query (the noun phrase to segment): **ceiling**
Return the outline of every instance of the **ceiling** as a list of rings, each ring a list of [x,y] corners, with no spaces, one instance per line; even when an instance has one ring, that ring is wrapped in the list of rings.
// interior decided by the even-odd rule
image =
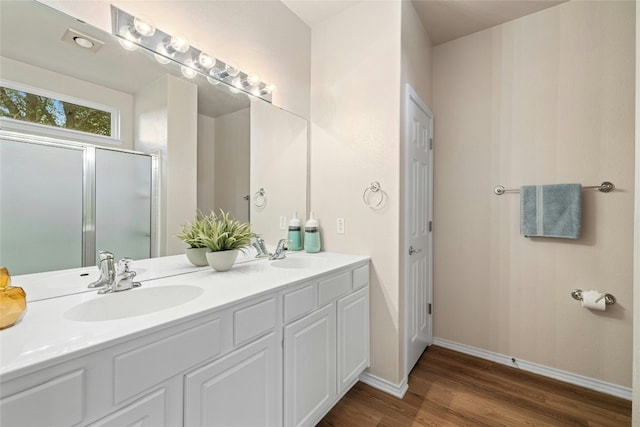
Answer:
[[[568,0],[411,0],[434,46],[443,43],[504,23],[512,20],[559,4]],[[352,0],[281,0],[284,4],[306,23],[311,27],[322,21],[360,2]],[[362,0],[366,1],[382,1],[380,0]]]

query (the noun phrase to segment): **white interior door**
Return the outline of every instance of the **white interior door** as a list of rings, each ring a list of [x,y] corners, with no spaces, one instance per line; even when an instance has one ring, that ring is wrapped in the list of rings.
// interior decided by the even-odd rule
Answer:
[[[405,94],[407,119],[405,137],[406,154],[405,211],[405,258],[406,355],[406,376],[410,372],[426,348],[432,341],[431,303],[432,299],[432,229],[433,157],[432,153],[433,115],[411,87],[407,84]]]

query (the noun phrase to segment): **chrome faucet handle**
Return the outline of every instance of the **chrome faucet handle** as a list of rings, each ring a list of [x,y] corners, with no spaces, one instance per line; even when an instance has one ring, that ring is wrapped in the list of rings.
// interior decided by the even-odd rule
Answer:
[[[112,286],[104,288],[98,291],[99,294],[109,293],[122,291],[141,286],[141,283],[132,281],[137,273],[130,270],[132,259],[130,258],[121,258],[118,263],[118,271],[113,282]]]
[[[286,245],[287,245],[287,239],[280,239],[277,244],[274,253],[268,258],[271,260],[278,260],[286,258],[286,253],[285,253],[288,249]]]
[[[271,254],[266,250],[264,239],[260,237],[256,237],[256,241],[251,245],[256,249],[257,253],[256,258],[259,258],[271,256]]]
[[[132,259],[127,257],[123,258],[118,261],[118,274],[126,273],[130,272],[131,262],[132,264]]]
[[[115,278],[115,268],[114,255],[110,252],[103,250],[97,250],[98,258],[98,262],[97,266],[101,273],[101,274],[98,280],[89,284],[88,287],[91,288],[95,288],[102,287],[108,285],[112,285]]]

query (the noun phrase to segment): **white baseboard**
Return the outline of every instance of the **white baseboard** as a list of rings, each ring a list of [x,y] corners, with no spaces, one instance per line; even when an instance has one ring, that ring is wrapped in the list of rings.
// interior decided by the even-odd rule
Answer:
[[[367,372],[360,374],[359,380],[375,388],[400,399],[402,399],[408,389],[408,385],[406,377],[400,384],[395,384]]]
[[[435,337],[434,336],[433,344],[449,349],[505,365],[513,367],[554,379],[625,399],[632,400],[632,389],[615,384],[587,377],[569,372],[518,359],[514,363],[511,357],[479,348]]]

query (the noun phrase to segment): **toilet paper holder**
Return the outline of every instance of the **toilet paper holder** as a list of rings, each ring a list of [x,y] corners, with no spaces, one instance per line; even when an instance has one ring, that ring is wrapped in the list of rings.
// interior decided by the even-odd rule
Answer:
[[[580,301],[582,301],[583,298],[582,293],[583,291],[579,289],[575,289],[571,291],[571,295],[573,299]],[[616,303],[616,297],[612,295],[607,293],[602,296],[604,297],[606,306],[607,305],[612,305]]]

